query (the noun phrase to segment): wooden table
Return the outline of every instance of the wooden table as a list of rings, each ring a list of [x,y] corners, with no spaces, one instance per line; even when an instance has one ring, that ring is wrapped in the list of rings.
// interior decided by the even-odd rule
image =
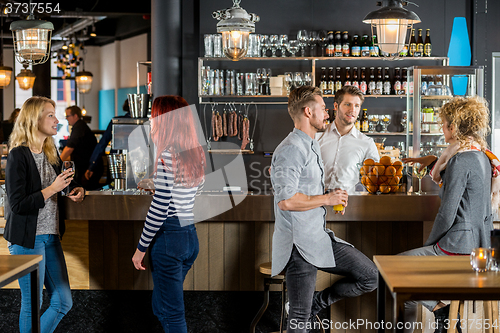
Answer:
[[[39,277],[39,263],[42,259],[42,255],[0,255],[0,288],[12,282],[29,273],[30,273],[31,293],[32,325],[32,333],[40,333],[40,322]]]
[[[374,256],[374,262],[379,270],[378,301],[378,323],[385,322],[385,296],[386,288],[389,289],[394,300],[392,328],[396,329],[396,323],[403,322],[404,308],[404,302],[412,300],[500,300],[500,274],[496,272],[477,273],[472,270],[468,256],[460,256],[456,257],[442,256]],[[379,332],[384,332],[384,327],[379,327]]]

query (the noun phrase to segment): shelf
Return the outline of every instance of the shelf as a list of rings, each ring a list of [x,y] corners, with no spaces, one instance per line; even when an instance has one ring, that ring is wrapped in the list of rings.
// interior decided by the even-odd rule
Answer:
[[[422,96],[421,99],[424,100],[448,100],[453,98],[455,96],[444,96],[439,95],[435,96]],[[409,96],[412,97],[414,96]]]
[[[373,133],[362,133],[364,134],[370,136],[368,135],[383,136],[406,136],[406,132],[390,132],[386,133],[380,132],[375,132]],[[440,136],[444,134],[442,133],[422,133],[419,135],[424,136],[435,136],[439,135]],[[409,133],[409,135],[413,135],[413,133]]]
[[[283,60],[288,61],[293,60],[291,61],[305,60],[309,61],[314,60],[336,60],[351,61],[368,60],[379,61],[381,60],[386,61],[425,60],[440,60],[444,61],[449,59],[446,57],[405,57],[394,59],[391,57],[245,57],[237,61],[274,61]],[[234,61],[225,57],[200,57],[197,59],[204,61]]]
[[[250,150],[228,149],[211,149],[207,151],[212,154],[254,154],[254,151]]]
[[[366,98],[398,98],[403,99],[401,98],[406,98],[406,95],[363,95],[365,99]],[[332,98],[335,96],[333,95],[323,95],[324,98]]]

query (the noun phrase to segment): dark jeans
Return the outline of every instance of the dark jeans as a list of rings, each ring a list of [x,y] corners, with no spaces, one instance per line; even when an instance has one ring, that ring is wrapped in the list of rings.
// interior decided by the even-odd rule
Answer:
[[[161,323],[163,328],[166,333],[187,333],[187,328],[185,319],[185,315],[183,293],[183,283],[186,275],[193,264],[199,252],[199,245],[195,226],[191,225],[180,227],[178,219],[169,218],[164,223],[155,236],[150,246],[152,274],[154,285],[152,300],[153,311]]]
[[[345,276],[344,278],[337,281],[331,286],[316,294],[313,299],[316,282],[316,277],[318,268],[307,262],[301,255],[294,245],[291,256],[286,268],[286,275],[288,294],[290,305],[287,333],[300,333],[307,332],[307,322],[311,315],[315,315],[322,309],[341,299],[348,297],[354,297],[375,290],[377,283],[378,271],[374,263],[358,250],[349,245],[332,241],[332,246],[336,263],[336,267],[318,269],[333,274]]]

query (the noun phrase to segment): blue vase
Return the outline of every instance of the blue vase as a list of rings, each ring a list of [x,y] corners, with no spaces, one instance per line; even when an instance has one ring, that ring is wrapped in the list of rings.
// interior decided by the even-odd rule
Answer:
[[[471,49],[467,27],[467,23],[465,17],[455,17],[454,19],[450,41],[448,52],[449,64],[451,66],[471,66]],[[465,95],[467,92],[468,78],[465,76],[452,76],[453,95]]]

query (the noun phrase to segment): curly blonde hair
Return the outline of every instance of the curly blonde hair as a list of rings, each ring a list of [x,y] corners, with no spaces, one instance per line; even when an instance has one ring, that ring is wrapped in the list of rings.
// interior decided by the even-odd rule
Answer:
[[[465,147],[473,141],[477,141],[481,145],[481,149],[484,151],[488,146],[486,141],[486,137],[489,133],[490,129],[489,123],[490,119],[490,113],[486,100],[476,96],[471,97],[455,97],[441,107],[440,116],[442,126],[446,120],[449,128],[452,125],[456,128],[455,135],[461,147]]]

